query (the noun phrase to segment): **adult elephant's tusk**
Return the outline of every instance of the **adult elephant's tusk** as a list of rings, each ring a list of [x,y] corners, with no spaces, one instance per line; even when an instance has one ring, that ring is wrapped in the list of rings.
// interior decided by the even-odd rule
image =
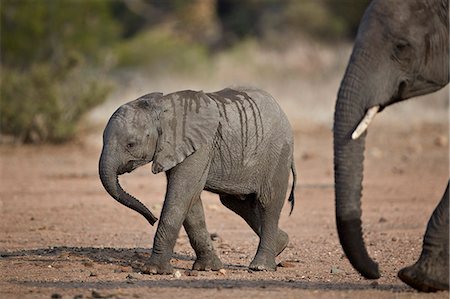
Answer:
[[[376,115],[380,108],[381,107],[377,105],[372,107],[367,111],[365,116],[364,117],[358,125],[354,132],[352,134],[352,139],[355,140],[359,138],[367,129],[369,125]]]

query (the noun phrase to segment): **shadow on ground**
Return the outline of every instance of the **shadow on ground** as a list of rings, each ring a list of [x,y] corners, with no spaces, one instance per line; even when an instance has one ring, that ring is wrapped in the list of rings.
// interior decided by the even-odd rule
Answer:
[[[367,284],[343,282],[339,283],[321,282],[314,282],[302,280],[244,279],[210,279],[203,277],[188,279],[175,279],[171,276],[161,276],[156,280],[145,280],[139,279],[130,274],[124,281],[113,281],[109,280],[92,282],[80,281],[31,281],[16,279],[12,279],[7,282],[27,287],[77,289],[87,289],[110,290],[120,288],[148,288],[225,289],[250,289],[273,288],[285,288],[309,290],[378,290],[396,292],[414,292],[403,284]],[[64,261],[68,258],[75,259],[80,262],[112,263],[122,266],[131,266],[135,272],[139,272],[139,268],[151,254],[151,249],[145,248],[106,248],[84,247],[70,247],[63,246],[59,247],[12,251],[0,251],[0,257],[4,260],[26,259],[28,261],[37,261],[48,262],[49,258],[54,261]],[[225,265],[225,268],[232,270],[247,270],[247,267],[240,265]],[[194,260],[193,256],[174,254],[175,259],[190,261]]]

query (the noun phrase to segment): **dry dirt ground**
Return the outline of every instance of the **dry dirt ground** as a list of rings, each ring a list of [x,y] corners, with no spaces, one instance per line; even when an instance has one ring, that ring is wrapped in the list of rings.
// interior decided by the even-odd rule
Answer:
[[[290,217],[287,203],[282,212],[280,225],[290,236],[290,245],[277,259],[281,266],[274,272],[249,272],[247,268],[255,252],[259,240],[243,220],[221,205],[216,196],[205,192],[203,198],[208,228],[214,235],[215,247],[225,265],[225,272],[190,272],[194,257],[185,232],[181,231],[175,247],[172,263],[180,275],[151,276],[139,273],[139,267],[150,254],[156,227],[150,227],[143,217],[117,203],[103,190],[97,174],[97,166],[100,149],[101,132],[97,131],[89,136],[64,146],[0,146],[0,177],[1,215],[0,262],[1,267],[0,290],[1,298],[274,298],[448,298],[448,292],[421,294],[403,284],[396,276],[398,270],[414,262],[420,253],[422,238],[427,221],[443,192],[448,178],[448,123],[422,123],[407,127],[392,128],[381,122],[374,125],[369,134],[366,155],[363,206],[363,222],[367,246],[372,257],[379,262],[383,277],[376,281],[365,280],[352,269],[339,244],[334,221],[334,195],[332,161],[332,134],[329,126],[295,126],[296,144],[295,158],[299,175],[295,210]],[[162,175],[152,175],[149,167],[145,166],[120,178],[125,190],[135,195],[154,211],[160,213],[166,183]]]

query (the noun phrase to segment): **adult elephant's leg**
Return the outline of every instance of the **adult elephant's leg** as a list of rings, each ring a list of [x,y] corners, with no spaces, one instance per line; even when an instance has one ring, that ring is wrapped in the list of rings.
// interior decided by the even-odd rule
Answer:
[[[200,196],[194,200],[183,224],[189,238],[190,243],[196,254],[196,260],[193,265],[193,270],[219,270],[224,266],[216,254],[209,234],[207,230],[202,202]]]
[[[222,204],[243,218],[256,234],[260,237],[261,233],[261,217],[259,212],[258,203],[255,194],[246,195],[244,199],[234,195],[226,195],[222,194],[220,197]],[[279,228],[277,239],[276,248],[275,252],[277,256],[286,248],[289,242],[289,238],[287,233],[280,229]]]
[[[412,287],[420,291],[427,292],[431,292],[441,290],[449,290],[449,184],[442,199],[434,211],[428,223],[423,242],[423,249],[420,258],[414,265],[404,268],[399,271],[398,275],[401,280]]]
[[[209,169],[210,161],[208,154],[209,149],[206,147],[200,149],[196,152],[188,157],[182,162],[167,172],[167,189],[159,223],[154,239],[152,254],[149,260],[143,269],[144,273],[165,274],[172,273],[173,269],[170,263],[175,243],[182,225],[194,200],[198,198],[205,185],[206,180]]]

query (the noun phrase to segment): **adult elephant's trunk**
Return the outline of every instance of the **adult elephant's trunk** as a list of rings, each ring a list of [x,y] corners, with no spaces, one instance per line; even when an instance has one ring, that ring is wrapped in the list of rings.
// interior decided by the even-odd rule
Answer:
[[[134,210],[144,216],[151,225],[155,225],[153,224],[158,220],[141,202],[134,197],[123,190],[119,183],[118,178],[118,162],[114,161],[113,155],[108,154],[103,151],[100,158],[99,167],[99,173],[101,181],[104,187],[109,194],[115,199],[122,204]]]
[[[378,266],[368,255],[363,239],[361,221],[361,198],[365,141],[366,133],[356,140],[352,140],[351,135],[363,117],[368,107],[371,95],[362,93],[370,89],[366,88],[360,78],[364,78],[363,69],[351,61],[341,84],[336,103],[334,121],[334,158],[336,213],[336,221],[340,242],[347,257],[353,266],[365,277],[371,279],[376,279],[380,277]]]

